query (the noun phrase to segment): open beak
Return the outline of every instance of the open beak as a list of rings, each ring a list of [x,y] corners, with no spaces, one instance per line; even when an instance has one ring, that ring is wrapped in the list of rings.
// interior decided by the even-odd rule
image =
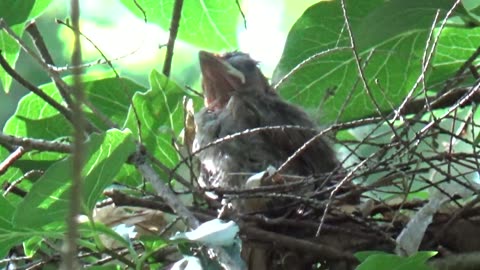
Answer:
[[[232,94],[232,92],[240,88],[245,82],[245,77],[242,72],[241,72],[235,68],[219,55],[204,51],[200,51],[199,54],[200,65],[203,78],[202,85],[205,98],[205,104],[209,109],[221,108],[225,107]]]

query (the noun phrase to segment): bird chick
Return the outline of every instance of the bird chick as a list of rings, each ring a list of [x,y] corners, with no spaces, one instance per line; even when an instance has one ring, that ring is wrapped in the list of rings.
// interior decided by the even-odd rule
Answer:
[[[278,167],[299,148],[307,141],[317,134],[316,125],[303,110],[281,99],[271,86],[258,67],[256,62],[247,54],[240,52],[232,52],[219,55],[202,51],[199,54],[200,65],[203,78],[202,83],[205,100],[205,107],[195,115],[197,131],[194,143],[194,150],[199,149],[216,140],[232,134],[261,127],[285,125],[297,125],[306,129],[286,129],[267,130],[238,137],[205,149],[199,153],[202,168],[199,179],[200,186],[233,189],[244,189],[246,182],[250,175],[266,170],[270,166]],[[325,139],[319,138],[299,156],[291,162],[282,173],[290,175],[307,176],[329,172],[335,169],[339,164],[334,152]],[[248,212],[264,210],[264,204],[252,206],[252,199],[240,199],[236,206],[240,212]]]

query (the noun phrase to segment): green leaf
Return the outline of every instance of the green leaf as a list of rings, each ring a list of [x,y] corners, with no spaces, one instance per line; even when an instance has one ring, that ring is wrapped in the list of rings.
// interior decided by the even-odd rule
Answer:
[[[93,270],[119,270],[123,269],[123,266],[121,265],[105,265],[103,266],[93,266],[87,267],[84,269]]]
[[[419,270],[431,270],[431,267],[425,262],[430,258],[436,254],[436,252],[419,252],[409,257],[403,257],[391,254],[380,252],[359,252],[354,255],[363,262],[355,269],[358,270],[369,270],[373,269],[378,270],[408,270],[412,269]]]
[[[128,186],[135,186],[139,184],[143,184],[143,177],[138,171],[133,164],[125,164],[123,165],[116,178],[116,182],[121,183]]]
[[[109,118],[113,122],[119,126],[123,125],[128,113],[128,112],[133,95],[137,92],[143,92],[147,90],[146,88],[127,78],[118,78],[114,77],[106,78],[105,79],[102,74],[101,78],[87,77],[84,87],[88,99],[94,104],[96,108]],[[90,114],[90,119],[103,129],[108,128],[93,115]]]
[[[24,249],[25,251],[25,255],[30,257],[34,256],[37,251],[42,248],[42,247],[45,243],[41,240],[43,239],[42,236],[38,235],[33,237],[23,242]]]
[[[358,1],[350,0],[346,2],[348,16],[356,43],[356,48],[363,64],[368,57],[365,73],[372,95],[382,111],[391,111],[390,103],[397,105],[411,89],[421,72],[421,60],[426,43],[436,12],[440,9],[440,19],[453,4],[451,0],[430,1],[426,0],[396,0],[388,1],[378,0]],[[308,108],[315,108],[321,104],[322,114],[327,122],[344,121],[359,119],[375,113],[375,107],[360,81],[356,64],[352,52],[347,49],[331,53],[317,58],[304,65],[280,86],[281,94],[289,100]],[[344,27],[344,21],[339,1],[323,1],[309,8],[294,25],[289,33],[283,55],[274,73],[273,83],[277,82],[291,70],[311,55],[331,49],[350,46],[348,34]]]
[[[3,18],[9,26],[12,26],[26,21],[34,5],[35,0],[4,0],[0,2],[0,18]]]
[[[472,28],[446,27],[442,32],[439,40],[436,52],[433,59],[432,68],[432,73],[428,80],[428,84],[431,85],[442,83],[453,76],[463,64],[476,50],[480,41],[480,27]],[[475,81],[475,78],[472,76],[464,82],[469,83]],[[476,59],[473,63],[475,65],[480,63],[480,60]],[[441,90],[441,88],[437,88],[433,90]]]
[[[6,22],[18,36],[22,36],[24,29],[24,23],[34,18],[42,13],[53,0],[2,0],[0,3],[0,18],[3,18]],[[0,50],[10,66],[14,67],[19,54],[20,48],[14,40],[5,33],[5,31],[0,31]],[[4,91],[8,93],[12,79],[3,69],[0,69],[0,78]]]
[[[55,221],[63,221],[68,211],[71,183],[71,159],[67,158],[53,164],[35,184],[24,199],[17,208],[14,219],[16,226],[33,229],[32,228],[38,229]],[[113,179],[130,154],[135,150],[135,145],[131,137],[130,130],[122,131],[113,129],[101,134],[95,134],[91,135],[85,146],[87,159],[83,170],[84,180],[82,202],[84,212],[90,212],[105,188],[112,183]],[[59,226],[62,228],[65,226],[62,222]]]
[[[470,17],[476,21],[476,22],[478,26],[478,22],[480,22],[480,3],[477,1],[479,0],[463,0],[461,1],[463,6],[470,16]]]
[[[0,18],[3,18],[10,27],[17,24],[22,24],[27,21],[39,15],[53,0],[2,0],[0,3]]]
[[[52,140],[71,135],[71,125],[58,111],[32,92],[21,99],[15,113],[7,122],[4,128],[4,132],[11,135]],[[105,77],[107,74],[87,75],[83,77],[84,83],[84,90],[88,100],[101,112],[109,117],[112,121],[118,125],[122,125],[127,115],[131,97],[138,91],[146,91],[144,87],[126,78]],[[60,95],[54,83],[49,83],[39,87],[46,93],[59,103],[64,104]],[[102,129],[108,128],[100,121],[96,115],[88,112],[87,116]],[[63,78],[68,83],[72,81],[72,76]]]
[[[15,162],[9,166],[7,170],[3,173],[0,179],[0,185],[4,186],[5,188],[6,182],[11,183],[18,179],[24,174],[19,167],[21,167],[16,163],[18,162]],[[11,153],[6,149],[2,147],[0,147],[0,160],[6,160],[8,156],[9,157]],[[20,198],[19,196],[10,196],[10,194],[7,194],[7,197],[12,205],[16,204]],[[21,189],[25,188],[25,182],[29,183],[27,181],[23,181],[15,186]]]
[[[3,132],[10,135],[16,136],[67,142],[70,141],[69,137],[72,131],[70,122],[54,108],[36,95],[31,93],[22,98],[19,102],[16,112],[7,122],[4,127]],[[145,91],[146,88],[126,78],[106,77],[106,74],[103,73],[83,76],[85,94],[90,102],[102,113],[119,126],[123,125],[128,113],[130,102],[133,95],[139,91]],[[65,157],[65,154],[49,152],[42,152],[32,151],[23,156],[23,157],[13,165],[24,173],[34,169],[45,170],[55,162]],[[58,91],[53,83],[49,83],[39,87],[46,93],[59,103],[64,104]],[[88,111],[87,117],[99,127],[102,129],[107,129],[106,125],[98,119],[98,116]],[[71,83],[72,77],[69,76],[64,78],[67,83]],[[22,174],[16,174],[16,179]]]
[[[12,38],[4,31],[0,31],[0,53],[6,60],[8,64],[12,67],[14,67],[19,55],[20,48],[16,41]],[[12,79],[8,73],[2,68],[0,70],[0,81],[5,92],[8,93],[12,82]],[[18,35],[22,35],[23,31],[23,26],[17,25],[11,27],[14,32]]]
[[[15,232],[15,228],[13,225],[12,221],[15,209],[13,205],[9,203],[5,197],[0,196],[0,258],[6,256],[10,248],[22,242],[27,238],[23,235]]]
[[[241,12],[234,1],[210,0],[208,1],[184,1],[179,28],[178,37],[182,40],[203,48],[211,50],[231,50],[237,48],[237,28]],[[169,30],[172,16],[173,6],[175,1],[169,0],[163,0],[159,1],[153,0],[141,0],[137,1],[125,0],[120,1],[133,13],[141,19],[158,25],[167,31]]]
[[[93,224],[89,222],[85,222],[87,223],[82,223],[80,226],[80,231],[82,232],[82,236],[86,238],[97,237],[100,235],[105,235],[103,236],[108,237],[108,240],[115,240],[118,244],[128,248],[131,244],[128,240],[123,237],[113,229],[108,226],[104,224],[99,223],[95,223]]]
[[[150,79],[151,89],[144,93],[137,93],[133,98],[133,102],[136,112],[131,108],[126,122],[125,127],[133,131],[134,135],[137,137],[141,136],[141,140],[149,150],[153,152],[154,156],[166,165],[171,166],[175,165],[179,159],[176,151],[172,145],[172,139],[178,135],[183,125],[182,101],[184,93],[177,84],[155,70],[150,73]],[[141,132],[139,134],[138,123],[140,123]]]

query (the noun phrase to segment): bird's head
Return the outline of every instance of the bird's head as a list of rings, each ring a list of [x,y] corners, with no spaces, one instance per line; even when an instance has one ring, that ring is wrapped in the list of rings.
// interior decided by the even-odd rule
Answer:
[[[254,91],[262,93],[267,93],[272,91],[265,77],[257,66],[257,62],[247,54],[240,52],[231,52],[219,55],[204,51],[200,51],[199,54],[200,65],[203,78],[202,83],[205,99],[205,105],[212,110],[224,108],[232,95],[236,92],[245,91]]]

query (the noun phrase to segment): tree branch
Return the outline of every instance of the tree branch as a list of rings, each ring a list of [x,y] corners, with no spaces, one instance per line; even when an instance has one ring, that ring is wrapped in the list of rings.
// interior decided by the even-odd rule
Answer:
[[[171,66],[172,66],[174,45],[178,31],[182,8],[183,4],[183,0],[175,0],[170,28],[170,32],[169,39],[167,45],[167,47],[165,59],[163,67],[163,74],[168,77],[170,76]]]

